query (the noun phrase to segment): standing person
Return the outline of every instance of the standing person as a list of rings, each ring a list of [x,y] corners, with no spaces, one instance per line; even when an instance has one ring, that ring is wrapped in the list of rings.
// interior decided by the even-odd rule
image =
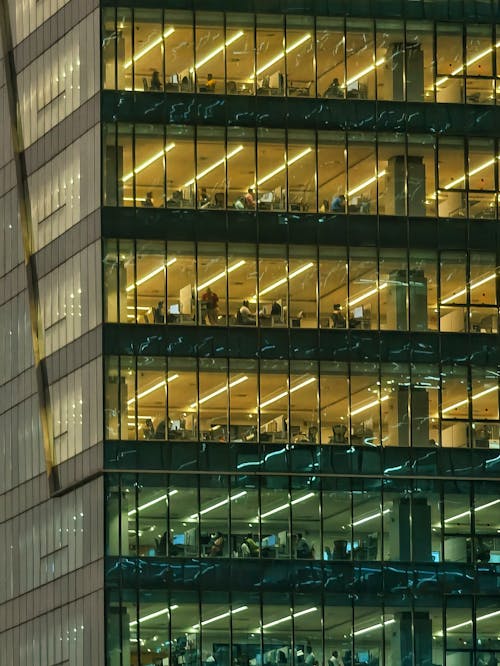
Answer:
[[[333,328],[346,328],[346,321],[345,317],[342,312],[340,304],[334,304],[332,316]]]
[[[255,199],[254,192],[253,188],[248,188],[247,193],[246,193],[244,198],[245,204],[245,208],[248,209],[255,209]]]
[[[344,663],[337,650],[333,650],[331,656],[329,660],[329,665],[332,666],[344,666]]]
[[[219,296],[209,288],[208,286],[206,291],[202,297],[202,301],[205,305],[206,309],[206,314],[208,321],[209,325],[217,325],[217,319]]]
[[[252,537],[252,534],[247,534],[244,540],[242,545],[246,545],[246,548],[241,550],[246,554],[247,557],[258,557],[259,553],[259,547]]]
[[[312,556],[312,550],[311,548],[301,533],[297,533],[296,555],[297,559],[310,559]]]
[[[152,74],[152,75],[150,83],[150,90],[158,91],[162,91],[162,86],[158,70],[154,70]]]

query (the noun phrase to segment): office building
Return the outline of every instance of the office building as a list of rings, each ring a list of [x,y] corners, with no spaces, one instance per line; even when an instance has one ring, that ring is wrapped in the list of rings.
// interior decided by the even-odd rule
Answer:
[[[305,1],[157,0],[12,0],[2,3],[0,218],[0,443],[4,461],[0,475],[0,663],[45,666],[327,666],[495,666],[499,658],[500,450],[498,320],[500,55],[500,11],[497,0],[309,0]]]

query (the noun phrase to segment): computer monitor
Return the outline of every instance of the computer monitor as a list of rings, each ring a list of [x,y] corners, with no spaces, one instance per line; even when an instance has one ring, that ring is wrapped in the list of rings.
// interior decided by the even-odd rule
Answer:
[[[370,660],[370,655],[369,651],[362,651],[358,650],[357,653],[357,657],[356,661],[360,664],[368,664]]]
[[[353,318],[358,319],[362,319],[363,317],[363,308],[362,306],[358,306],[353,309]]]
[[[169,306],[169,313],[172,314],[176,315],[180,314],[180,305],[178,304],[173,304]]]
[[[181,428],[181,421],[177,419],[172,419],[170,423],[170,430],[180,430]]]
[[[269,547],[275,547],[277,543],[277,539],[276,535],[270,535],[268,536],[263,538],[261,544],[262,548]]]
[[[179,82],[179,78],[178,74],[172,74],[171,79],[171,83],[176,84],[180,83]]]
[[[347,91],[358,91],[359,89],[359,80],[357,80],[352,82],[347,85]]]
[[[185,545],[185,535],[183,534],[174,534],[173,538],[172,539],[172,544],[175,545]]]

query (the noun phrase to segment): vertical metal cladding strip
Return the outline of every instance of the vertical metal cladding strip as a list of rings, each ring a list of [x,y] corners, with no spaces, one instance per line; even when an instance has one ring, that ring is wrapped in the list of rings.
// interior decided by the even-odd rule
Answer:
[[[5,68],[6,85],[8,98],[12,142],[15,166],[19,207],[19,216],[22,235],[29,304],[32,340],[40,415],[46,470],[51,495],[59,490],[59,482],[54,462],[54,445],[48,381],[43,345],[43,328],[40,313],[40,306],[38,282],[33,246],[29,193],[19,105],[19,99],[13,49],[13,41],[8,0],[0,0],[0,30]]]

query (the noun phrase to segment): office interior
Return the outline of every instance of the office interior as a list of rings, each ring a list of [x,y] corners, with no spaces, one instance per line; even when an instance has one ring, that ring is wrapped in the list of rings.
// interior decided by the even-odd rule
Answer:
[[[400,330],[485,333],[498,333],[498,280],[496,254],[487,252],[470,252],[343,247],[329,246],[267,245],[149,241],[107,240],[104,249],[104,315],[107,322],[147,324],[316,328],[348,328],[370,330]],[[238,313],[244,301],[248,302],[251,317],[243,322]]]
[[[280,562],[298,558],[298,535],[311,546],[311,555],[302,562],[306,581],[307,571],[315,562],[338,563],[353,561],[366,568],[367,591],[382,570],[364,563],[385,561],[412,562],[412,567],[432,563],[455,563],[457,579],[462,575],[458,565],[476,564],[484,568],[500,562],[498,498],[485,494],[482,484],[457,486],[451,482],[430,482],[422,489],[421,482],[404,481],[393,486],[374,480],[324,481],[325,486],[297,484],[296,479],[268,476],[260,482],[244,477],[201,479],[179,475],[168,478],[126,476],[110,486],[108,494],[108,554],[146,558],[186,558],[217,559],[251,557],[242,550],[243,541],[250,535],[258,549],[252,559]],[[129,599],[123,589],[121,612],[123,647],[130,651],[131,664],[137,663],[139,649],[145,664],[193,663],[229,662],[247,666],[278,663],[305,664],[311,651],[321,664],[336,648],[346,663],[376,666],[384,655],[387,663],[401,663],[402,650],[410,649],[412,628],[421,638],[420,650],[433,650],[432,664],[467,664],[474,643],[479,650],[498,651],[497,623],[498,609],[495,599],[483,595],[473,606],[468,595],[450,600],[447,609],[436,604],[435,597],[426,598],[425,575],[418,595],[408,602],[397,586],[399,578],[386,573],[386,584],[395,594],[386,593],[384,607],[367,592],[355,587],[355,606],[347,588],[341,593],[303,594],[298,592],[287,600],[288,592],[233,592],[222,601],[219,594],[154,590]],[[267,573],[269,586],[281,586],[284,573],[273,567]],[[222,549],[215,553],[211,547],[215,538],[222,538]],[[446,633],[446,662],[441,658]],[[276,651],[288,646],[285,655],[279,656]],[[226,637],[231,632],[232,649]]]
[[[333,99],[359,99],[422,102],[446,102],[491,105],[496,103],[500,90],[498,84],[500,33],[498,26],[447,22],[353,19],[300,16],[281,16],[201,11],[197,12],[145,9],[110,8],[103,11],[103,80],[105,88],[139,92],[156,92],[307,97]]]
[[[205,359],[114,356],[106,358],[106,400],[105,425],[107,440],[171,440],[256,443],[386,446],[500,448],[499,432],[498,375],[496,368],[469,368],[452,365],[389,363],[384,364],[269,360],[233,359]]]
[[[108,123],[105,127],[104,148],[104,205],[156,208],[196,208],[200,210],[235,209],[343,214],[490,219],[497,219],[497,164],[500,151],[493,138],[436,137],[431,135],[325,131],[203,126],[116,124]],[[244,199],[250,187],[254,203],[250,206]]]

